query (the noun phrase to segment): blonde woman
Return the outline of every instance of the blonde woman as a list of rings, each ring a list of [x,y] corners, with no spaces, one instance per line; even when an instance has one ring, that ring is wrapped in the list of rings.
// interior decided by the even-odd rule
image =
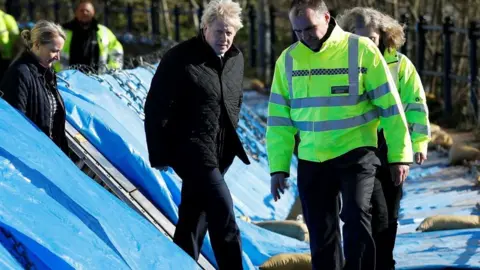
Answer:
[[[427,158],[427,148],[430,137],[430,129],[425,94],[420,78],[412,62],[404,55],[397,51],[405,42],[404,27],[391,17],[371,8],[356,7],[346,11],[337,18],[338,24],[345,30],[369,38],[377,45],[384,56],[397,87],[402,101],[412,141],[413,151],[415,155],[414,161],[418,164],[422,164]],[[388,149],[380,126],[378,146],[382,167],[378,169],[372,200],[372,230],[376,245],[377,269],[395,269],[393,254],[397,229],[398,214],[402,195],[402,185],[397,185],[392,181],[386,160]]]
[[[3,94],[3,98],[11,105],[23,113],[60,147],[66,154],[68,151],[68,146],[65,134],[65,121],[66,115],[63,101],[58,91],[56,81],[56,75],[52,67],[52,63],[60,59],[60,53],[64,45],[65,38],[65,34],[60,26],[52,22],[42,20],[37,22],[31,30],[25,30],[21,32],[21,36],[25,45],[26,49],[15,62],[14,61],[7,71],[0,85],[0,89]]]

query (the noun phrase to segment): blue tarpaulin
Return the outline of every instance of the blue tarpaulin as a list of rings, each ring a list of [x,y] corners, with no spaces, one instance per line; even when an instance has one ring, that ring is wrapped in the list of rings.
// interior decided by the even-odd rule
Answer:
[[[33,266],[38,269],[198,269],[196,263],[145,219],[80,171],[47,136],[33,125],[20,113],[8,105],[4,100],[0,99],[0,269],[21,269]]]
[[[173,222],[177,223],[180,198],[181,180],[173,171],[161,172],[149,166],[147,148],[142,118],[143,104],[153,73],[143,67],[137,69],[99,76],[88,76],[78,71],[64,71],[58,74],[60,78],[58,85],[65,102],[68,121],[76,128],[119,170],[133,183]],[[270,182],[264,145],[255,138],[264,133],[264,128],[247,109],[242,108],[239,134],[250,156],[253,165],[247,166],[236,158],[225,177],[232,195],[237,216],[248,216],[253,220],[285,219],[297,195],[295,162],[292,166],[292,186],[281,201],[274,203],[270,191]],[[266,257],[261,254],[276,255],[292,248],[281,241],[267,246],[249,248],[244,246],[244,265],[246,269],[261,265]],[[252,224],[244,224],[244,228],[251,228],[242,232],[242,239],[266,237],[270,233]],[[215,264],[214,256],[207,238],[202,252]],[[308,244],[294,241],[293,250],[300,252],[308,252]]]

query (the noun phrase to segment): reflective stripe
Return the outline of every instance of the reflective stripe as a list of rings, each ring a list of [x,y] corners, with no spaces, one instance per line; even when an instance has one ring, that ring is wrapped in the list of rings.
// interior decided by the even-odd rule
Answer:
[[[267,125],[270,126],[293,126],[293,123],[291,119],[290,118],[282,117],[269,116],[267,120]]]
[[[356,35],[352,34],[349,36],[348,45],[348,62],[349,90],[349,94],[352,95],[358,95],[359,93],[359,88],[358,81],[359,73],[358,75],[359,70],[358,65],[358,46],[359,48],[358,41],[359,37]]]
[[[293,81],[292,83],[293,60],[292,56],[290,54],[291,50],[293,50],[298,44],[298,42],[293,44],[287,49],[285,56],[285,74],[287,78],[288,87],[290,98],[291,100],[293,97]]]
[[[373,99],[377,99],[389,93],[390,91],[390,87],[388,82],[386,83],[381,85],[375,89],[367,92],[369,98],[373,100]]]
[[[397,105],[395,104],[386,109],[379,109],[379,114],[380,116],[385,118],[397,115],[399,115],[399,109]]]
[[[334,68],[332,69],[322,69],[302,70],[296,70],[292,71],[292,75],[293,77],[300,76],[307,76],[312,75],[316,76],[321,75],[336,75],[349,74],[349,68]],[[364,74],[367,72],[367,68],[363,67],[359,68],[358,69],[358,73],[362,73]]]
[[[425,104],[415,103],[411,103],[407,104],[403,104],[404,110],[405,112],[409,112],[413,111],[426,113],[428,110]]]
[[[332,96],[330,97],[316,97],[298,98],[290,100],[290,105],[292,109],[297,109],[313,107],[326,107],[345,106],[349,106],[356,105],[368,99],[376,99],[388,94],[390,90],[387,82],[374,90],[366,92],[361,95]],[[271,96],[270,102],[281,105],[288,106],[283,96],[279,95],[281,97],[276,97]]]
[[[430,136],[430,130],[429,126],[421,124],[415,123],[410,123],[409,125],[409,129],[410,133],[414,133],[413,132]]]
[[[290,101],[292,109],[297,109],[313,107],[325,107],[346,106],[355,105],[363,101],[367,100],[367,95],[350,95],[344,96],[322,97],[318,97],[300,98],[294,99]]]
[[[377,110],[372,110],[362,115],[356,116],[351,118],[335,120],[321,121],[311,122],[313,121],[300,121],[294,123],[297,128],[302,131],[307,131],[320,132],[327,131],[344,129],[356,127],[365,124],[374,120],[378,118],[378,114]]]
[[[276,93],[271,92],[269,102],[272,103],[285,106],[290,106],[289,101],[281,95]]]

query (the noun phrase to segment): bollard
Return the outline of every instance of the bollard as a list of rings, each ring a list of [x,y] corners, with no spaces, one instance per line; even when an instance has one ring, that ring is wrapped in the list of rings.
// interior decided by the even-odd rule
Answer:
[[[443,59],[444,61],[444,67],[443,82],[444,92],[445,112],[447,115],[451,115],[453,109],[452,104],[452,92],[451,94],[452,82],[450,76],[452,72],[452,51],[451,38],[453,23],[450,17],[446,17],[443,26],[444,55]]]

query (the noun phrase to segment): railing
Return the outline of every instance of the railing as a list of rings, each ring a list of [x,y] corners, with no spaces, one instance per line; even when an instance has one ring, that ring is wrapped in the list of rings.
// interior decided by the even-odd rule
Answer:
[[[399,20],[407,25],[406,29],[407,33],[414,33],[416,37],[412,40],[408,39],[401,52],[410,57],[407,47],[415,47],[414,57],[417,70],[422,78],[437,77],[442,79],[443,94],[445,113],[449,114],[453,111],[452,96],[453,83],[464,82],[468,83],[470,88],[470,98],[476,115],[478,115],[479,109],[477,98],[478,88],[478,53],[477,44],[480,37],[480,28],[478,22],[471,22],[468,29],[457,28],[449,16],[445,18],[443,25],[429,25],[423,16],[416,22],[408,22],[407,17],[403,14]],[[257,68],[257,74],[260,78],[268,81],[279,53],[276,49],[284,48],[296,41],[296,37],[292,30],[291,40],[284,40],[285,30],[290,31],[287,12],[278,10],[273,5],[266,8],[262,11],[252,5],[248,5],[244,13],[245,26],[244,31],[244,40],[236,40],[243,43],[250,68]],[[148,25],[149,33],[136,33],[141,37],[147,36],[151,39],[156,40],[162,36],[161,16],[168,14],[171,18],[173,30],[172,38],[176,41],[181,41],[182,30],[192,30],[192,24],[181,23],[182,17],[195,15],[200,19],[204,10],[202,6],[196,8],[191,5],[187,8],[176,5],[170,10],[162,11],[159,4],[159,0],[153,0],[149,1],[150,6],[143,8],[134,7],[130,2],[122,7],[111,6],[111,0],[107,0],[98,14],[103,20],[103,24],[110,26],[112,15],[121,14],[126,17],[126,26],[122,29],[124,33],[135,34],[134,16],[145,13],[144,19]],[[36,9],[40,7],[53,9],[53,20],[58,22],[62,21],[61,10],[67,6],[70,10],[70,17],[73,16],[72,1],[68,2],[64,0],[53,0],[42,2],[34,0],[4,0],[5,8],[7,12],[19,18],[22,13],[22,6],[26,7],[28,18],[22,18],[32,21],[36,21]],[[469,76],[459,76],[452,73],[453,62],[452,43],[452,36],[455,32],[464,36],[468,41]],[[432,32],[441,32],[443,39],[443,60],[441,71],[435,70],[429,70],[425,68],[427,39],[426,34]],[[282,31],[283,40],[279,39],[279,31]],[[258,18],[267,18],[263,22]]]

